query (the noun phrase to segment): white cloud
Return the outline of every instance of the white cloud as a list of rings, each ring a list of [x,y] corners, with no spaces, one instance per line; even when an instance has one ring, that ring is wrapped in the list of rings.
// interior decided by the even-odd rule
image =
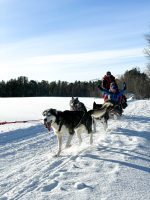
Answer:
[[[9,57],[9,54],[6,60],[6,57],[5,59],[1,58],[0,63],[0,65],[7,68],[8,67],[13,67],[15,66],[22,67],[26,65],[26,67],[29,65],[34,67],[35,66],[39,67],[41,64],[43,68],[45,64],[46,65],[56,65],[61,67],[61,65],[66,64],[84,64],[106,61],[110,60],[110,62],[113,60],[117,60],[126,59],[124,60],[135,58],[144,57],[143,50],[144,49],[139,48],[135,49],[128,49],[120,50],[102,51],[90,52],[86,53],[66,54],[60,54],[45,56],[44,56],[22,57],[21,59],[16,57]]]
[[[23,75],[33,79],[40,80],[44,79],[49,80],[68,80],[66,81],[75,80],[89,80],[95,78],[97,75],[97,73],[104,73],[109,65],[109,70],[113,70],[116,74],[120,74],[125,67],[130,66],[139,66],[144,59],[143,49],[139,48],[134,49],[113,50],[109,51],[100,51],[84,53],[64,54],[60,54],[45,56],[19,57],[8,57],[8,59],[0,59],[0,64],[3,68],[3,74],[1,74],[2,79],[8,79],[17,77]],[[99,68],[101,68],[101,72],[99,72]]]
[[[143,49],[139,48],[135,49],[129,49],[121,50],[103,51],[92,52],[86,53],[68,54],[57,55],[43,56],[33,57],[28,59],[28,61],[30,64],[34,64],[39,65],[43,64],[66,63],[84,63],[109,59],[117,59],[128,58],[143,57]]]

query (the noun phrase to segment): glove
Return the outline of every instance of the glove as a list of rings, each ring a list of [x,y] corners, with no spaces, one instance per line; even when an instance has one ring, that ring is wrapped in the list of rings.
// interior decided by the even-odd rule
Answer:
[[[98,80],[98,85],[101,85],[102,84],[102,80]]]
[[[104,87],[103,89],[99,84],[98,87],[101,91],[104,91]]]

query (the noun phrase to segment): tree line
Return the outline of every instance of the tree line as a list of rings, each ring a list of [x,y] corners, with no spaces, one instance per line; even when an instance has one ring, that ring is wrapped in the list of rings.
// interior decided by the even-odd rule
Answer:
[[[38,97],[42,96],[69,97],[73,96],[80,97],[102,97],[102,95],[98,88],[98,83],[99,85],[101,80],[100,80],[93,82],[92,81],[86,82],[76,81],[73,83],[69,83],[65,81],[57,81],[50,82],[43,80],[40,82],[33,80],[29,81],[27,77],[23,76],[21,76],[16,79],[12,79],[6,82],[1,80],[0,85],[0,97]],[[139,69],[135,68],[133,69],[125,72],[117,81],[119,88],[122,88],[122,83],[125,81],[127,85],[127,93],[131,93],[135,95],[137,99],[150,98],[150,77],[145,73],[141,73]]]
[[[88,97],[95,96],[98,94],[96,82],[84,82],[76,81],[73,83],[69,83],[65,81],[61,81],[55,82],[57,81],[50,82],[43,80],[40,82],[33,80],[29,81],[27,77],[21,76],[16,79],[12,79],[6,82],[1,80],[0,85],[0,97],[27,97],[46,96],[66,97],[75,96]]]

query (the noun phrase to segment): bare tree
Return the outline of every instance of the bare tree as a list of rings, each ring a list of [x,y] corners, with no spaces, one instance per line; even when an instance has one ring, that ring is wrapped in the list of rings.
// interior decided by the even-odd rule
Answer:
[[[150,34],[148,34],[145,36],[148,43],[148,45],[146,49],[145,48],[145,52],[149,58],[150,56]]]
[[[148,65],[147,66],[147,71],[150,71],[150,34],[148,34],[145,36],[148,43],[147,47],[144,49],[144,52],[149,61]]]
[[[148,64],[145,70],[145,72],[150,79],[150,64]]]
[[[147,46],[144,50],[144,52],[147,58],[148,58],[148,62],[145,72],[149,78],[150,76],[150,34],[148,34],[145,36],[147,41]]]

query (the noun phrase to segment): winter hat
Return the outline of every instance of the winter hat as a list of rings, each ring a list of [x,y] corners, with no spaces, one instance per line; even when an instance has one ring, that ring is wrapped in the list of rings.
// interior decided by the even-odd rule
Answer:
[[[108,76],[112,75],[111,74],[111,72],[109,71],[105,74]]]

